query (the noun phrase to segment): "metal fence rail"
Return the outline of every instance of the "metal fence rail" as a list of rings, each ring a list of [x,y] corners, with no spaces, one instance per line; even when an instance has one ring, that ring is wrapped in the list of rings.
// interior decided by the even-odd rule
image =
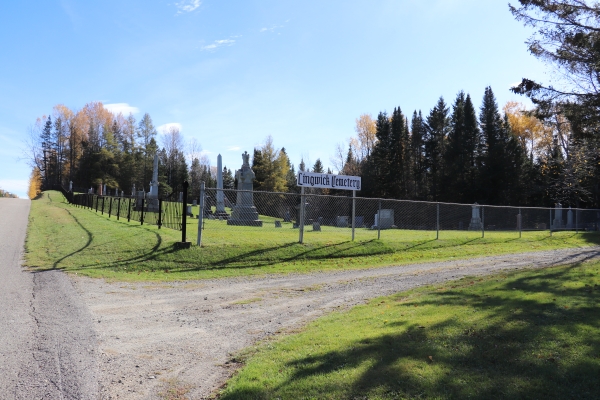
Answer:
[[[73,194],[72,204],[93,210],[103,215],[106,214],[117,219],[125,219],[128,221],[136,221],[142,224],[156,225],[160,228],[164,226],[168,228],[181,231],[182,229],[182,214],[183,204],[179,202],[169,201],[161,199],[156,199],[138,198],[130,196],[116,197],[118,196],[103,196],[91,194]]]

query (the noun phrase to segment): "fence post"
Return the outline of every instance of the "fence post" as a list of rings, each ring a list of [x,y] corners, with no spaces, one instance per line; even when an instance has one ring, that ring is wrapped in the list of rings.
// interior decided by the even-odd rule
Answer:
[[[549,211],[549,228],[550,236],[552,236],[552,208],[550,208]]]
[[[482,214],[481,212],[482,216],[482,237],[483,239],[485,235],[484,220],[484,207],[482,204],[481,208]]]
[[[103,215],[105,202],[105,198],[103,195],[102,200],[102,208],[101,215]]]
[[[436,215],[436,240],[439,240],[439,228],[440,224],[439,221],[439,202],[436,203],[437,208]]]
[[[189,184],[187,180],[183,184],[183,199],[182,206],[183,210],[182,221],[182,241],[176,245],[181,248],[189,248],[191,245],[191,243],[186,241],[187,216],[187,195]]]
[[[356,191],[354,190],[351,192],[353,193],[352,204],[352,221],[351,225],[352,229],[352,241],[356,240],[355,239],[355,205]]]
[[[144,216],[145,200],[145,196],[144,194],[144,198],[141,199],[141,209],[140,220],[142,226],[144,222]]]
[[[578,232],[578,215],[579,209],[575,209],[575,221],[576,235]]]
[[[303,185],[301,188],[301,198],[300,211],[299,232],[299,243],[303,243],[304,224],[304,220],[305,194],[305,190]]]
[[[98,207],[99,199],[97,195],[95,197],[95,209],[96,213],[98,211]]]
[[[130,222],[131,212],[131,200],[132,200],[130,196],[128,206],[128,211],[127,218],[128,222]]]
[[[197,246],[201,246],[202,242],[202,229],[204,210],[205,185],[206,184],[203,180],[200,184],[200,189],[199,208],[198,219],[199,219],[198,223],[197,236]]]
[[[162,199],[159,198],[158,201],[158,219],[157,226],[158,224],[158,229],[161,229],[162,223]]]
[[[378,206],[378,214],[377,212],[378,219],[377,223],[378,235],[378,241],[380,238],[380,230],[381,220],[380,222],[381,213],[380,215],[381,209],[381,199],[379,199]]]
[[[522,217],[521,208],[519,208],[518,221],[519,234],[519,238],[523,237],[522,236]]]
[[[109,218],[111,217],[112,207],[113,199],[111,196],[109,199],[109,213],[108,211]]]
[[[117,213],[117,220],[119,220],[120,216],[121,207],[120,206],[120,202],[121,198],[119,196],[118,200]]]

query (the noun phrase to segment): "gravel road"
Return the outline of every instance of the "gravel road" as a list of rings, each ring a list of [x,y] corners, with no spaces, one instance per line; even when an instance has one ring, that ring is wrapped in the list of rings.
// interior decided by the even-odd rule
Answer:
[[[232,354],[260,340],[281,332],[288,332],[332,310],[344,309],[378,296],[390,294],[415,287],[464,277],[525,268],[539,268],[600,258],[600,247],[561,250],[384,268],[311,274],[161,283],[114,283],[73,276],[75,285],[92,315],[99,342],[101,399],[157,399],[169,389],[187,391],[190,399],[203,399],[224,383],[237,366],[230,361]]]
[[[99,399],[98,380],[97,343],[90,314],[68,277],[59,271],[32,273],[23,271],[20,264],[26,232],[30,204],[29,200],[1,198],[0,203],[0,288],[0,399]]]

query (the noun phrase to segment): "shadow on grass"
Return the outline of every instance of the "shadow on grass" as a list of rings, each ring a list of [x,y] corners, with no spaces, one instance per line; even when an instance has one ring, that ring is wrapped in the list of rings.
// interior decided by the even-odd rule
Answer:
[[[393,323],[400,332],[383,334],[378,337],[351,342],[340,350],[305,356],[289,361],[286,365],[292,372],[288,379],[273,387],[263,389],[244,385],[221,397],[222,400],[243,399],[268,399],[291,393],[301,394],[307,398],[479,398],[483,399],[578,398],[596,398],[600,392],[600,337],[594,334],[600,327],[600,306],[596,300],[600,289],[587,286],[580,288],[565,288],[564,283],[572,281],[577,265],[515,279],[509,278],[487,293],[478,293],[463,286],[455,290],[433,293],[421,301],[401,303],[409,310],[415,306],[460,307],[465,316],[451,316],[431,326],[419,327],[407,317]],[[348,387],[341,387],[336,379],[357,370],[361,371]],[[462,321],[477,312],[486,314],[472,325]],[[533,296],[540,293],[548,295],[542,300],[536,300]]]
[[[67,212],[74,220],[80,227],[82,229],[86,232],[87,236],[87,241],[85,245],[79,249],[59,259],[53,264],[52,269],[57,269],[60,263],[66,259],[72,256],[81,252],[90,246],[93,240],[93,236],[91,232],[85,227],[81,223],[69,210],[65,208]]]

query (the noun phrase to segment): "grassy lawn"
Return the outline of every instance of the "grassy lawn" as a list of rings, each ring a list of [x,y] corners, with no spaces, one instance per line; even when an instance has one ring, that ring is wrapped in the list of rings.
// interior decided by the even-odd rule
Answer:
[[[202,248],[195,246],[187,250],[178,250],[173,244],[181,239],[181,233],[173,230],[126,221],[67,204],[60,192],[48,191],[32,203],[26,249],[26,265],[40,269],[60,268],[68,272],[119,280],[177,280],[273,273],[305,272],[325,270],[360,268],[472,257],[477,256],[597,245],[600,241],[600,234],[594,233],[560,232],[549,236],[548,232],[525,232],[520,240],[517,232],[487,232],[483,239],[478,232],[458,231],[441,231],[439,240],[435,240],[435,231],[411,231],[395,229],[382,232],[381,240],[377,240],[376,231],[362,229],[356,230],[356,240],[351,242],[349,229],[324,227],[322,232],[306,231],[304,244],[298,244],[298,230],[284,223],[283,228],[275,229],[272,221],[264,216],[265,228],[228,226],[225,221],[208,220],[205,225]],[[197,219],[189,219],[187,229],[189,242],[196,243]]]
[[[262,344],[236,357],[246,365],[228,384],[219,398],[223,400],[244,399],[393,399],[401,398],[454,399],[585,399],[598,398],[600,389],[600,262],[476,278],[468,278],[438,286],[422,288],[375,300],[346,312],[337,312],[313,322],[300,333]]]

